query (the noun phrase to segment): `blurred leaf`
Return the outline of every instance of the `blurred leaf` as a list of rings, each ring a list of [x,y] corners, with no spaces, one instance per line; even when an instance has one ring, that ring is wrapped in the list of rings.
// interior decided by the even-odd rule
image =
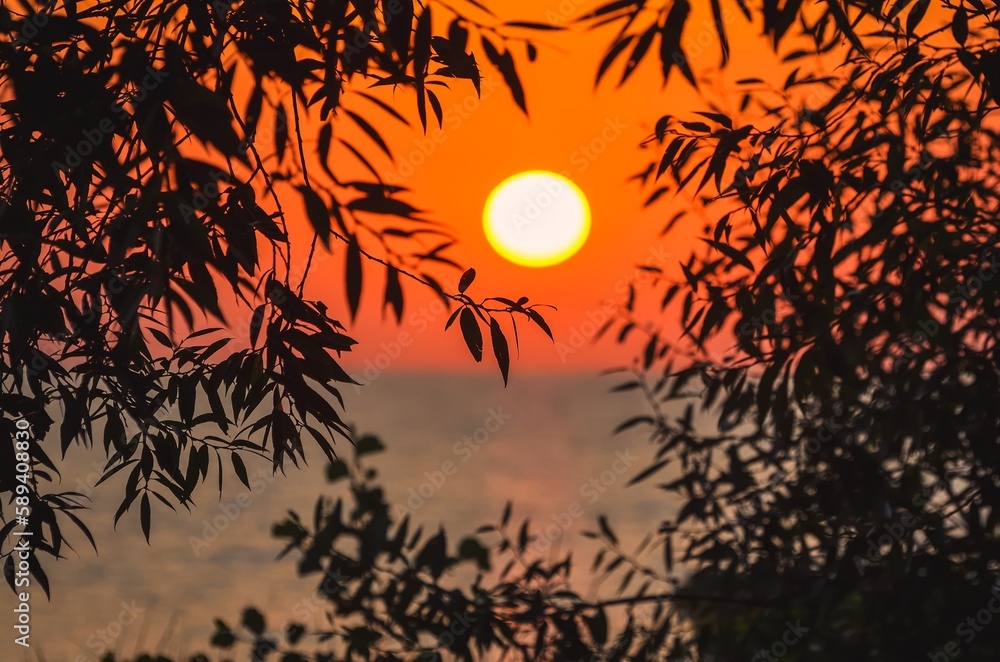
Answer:
[[[356,317],[360,303],[362,288],[362,271],[361,252],[356,235],[351,235],[347,248],[346,269],[345,280],[349,307],[352,319]]]
[[[303,198],[308,220],[319,238],[325,247],[329,248],[331,232],[330,215],[323,199],[311,188],[303,184],[298,189]]]
[[[365,435],[357,443],[356,452],[359,457],[365,455],[385,450],[385,447],[377,437],[370,435]]]
[[[387,269],[385,294],[384,301],[392,307],[397,323],[401,323],[403,315],[404,305],[403,293],[400,283],[399,272],[394,266],[388,266]]]
[[[593,616],[583,616],[591,636],[599,646],[603,646],[607,643],[608,631],[608,622],[604,608],[597,610]]]
[[[256,608],[248,608],[244,610],[242,617],[242,625],[254,634],[261,635],[265,630],[265,621],[263,616]]]
[[[661,46],[660,56],[664,83],[668,80],[671,69],[676,65],[693,85],[693,75],[688,67],[686,58],[681,47],[681,38],[689,16],[691,8],[688,0],[675,0],[665,20],[660,32]],[[718,27],[722,35],[722,28]]]
[[[526,101],[524,91],[516,70],[513,58],[508,50],[501,55],[494,45],[483,35],[481,42],[484,50],[489,60],[500,72],[515,101],[524,113],[527,113]]]
[[[959,44],[964,46],[969,36],[969,23],[967,11],[964,6],[959,6],[955,11],[952,22],[952,32],[954,37]]]
[[[345,478],[349,476],[349,470],[346,464],[342,460],[337,460],[328,465],[326,472],[326,477],[329,482],[335,482],[341,478]]]
[[[607,516],[601,515],[598,519],[599,526],[604,536],[610,540],[612,544],[617,544],[619,541],[611,529],[606,517]]]
[[[388,7],[399,7],[397,11],[386,16],[386,22],[394,49],[401,62],[406,63],[410,60],[410,38],[414,12],[414,0],[398,0],[396,3],[383,3],[383,12]]]
[[[930,5],[930,0],[916,0],[907,17],[906,26],[906,31],[908,35],[913,36],[917,28],[924,17]],[[834,6],[838,7],[836,0],[828,0],[828,3],[831,7],[832,12]]]
[[[275,109],[274,140],[275,153],[279,161],[282,161],[287,147],[289,135],[289,125],[287,113],[284,104],[279,102]]]
[[[528,21],[508,21],[503,24],[509,27],[517,27],[542,31],[560,31],[565,29],[564,27],[543,23]]]

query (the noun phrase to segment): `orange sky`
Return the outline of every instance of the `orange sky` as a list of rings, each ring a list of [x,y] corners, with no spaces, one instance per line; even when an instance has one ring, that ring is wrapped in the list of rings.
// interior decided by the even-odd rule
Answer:
[[[646,165],[652,155],[638,147],[662,114],[680,114],[702,105],[693,89],[675,72],[667,89],[663,89],[656,47],[625,86],[615,90],[621,61],[596,91],[593,85],[597,67],[616,28],[588,32],[567,22],[569,31],[539,33],[540,56],[531,64],[522,50],[514,53],[527,96],[529,116],[522,115],[495,70],[477,53],[485,74],[482,99],[477,100],[472,85],[460,83],[441,94],[446,126],[435,138],[436,123],[425,137],[416,118],[414,99],[408,92],[386,92],[382,97],[413,119],[413,129],[387,121],[377,125],[398,158],[394,169],[386,166],[385,177],[413,189],[408,201],[453,229],[460,242],[450,253],[460,264],[477,268],[478,276],[470,295],[524,296],[559,307],[546,315],[559,344],[554,345],[536,328],[522,333],[520,358],[511,366],[514,380],[519,371],[593,370],[624,362],[631,356],[605,340],[595,347],[589,340],[608,300],[622,301],[628,280],[651,290],[648,275],[634,266],[643,263],[660,265],[670,275],[678,273],[677,264],[694,245],[697,227],[677,229],[664,239],[658,236],[664,221],[672,212],[668,196],[652,209],[644,210],[641,203],[651,192],[626,179]],[[593,225],[588,243],[564,264],[540,269],[515,265],[495,254],[482,232],[482,207],[493,187],[514,173],[536,169],[556,171],[574,180],[587,195],[593,211]],[[401,326],[380,311],[384,270],[369,270],[360,315],[350,331],[363,342],[344,362],[356,372],[368,368],[368,374],[426,368],[497,371],[489,358],[478,368],[469,355],[456,328],[443,331],[447,314],[429,306],[436,298],[416,286],[406,288],[406,311]],[[735,56],[724,75],[731,82],[776,66],[767,45],[740,15],[734,13],[728,27]],[[342,290],[343,254],[335,244],[333,256],[320,257],[309,280],[307,295],[326,301],[345,324],[349,318]],[[501,20],[550,20],[560,15],[577,16],[602,3],[589,0],[554,1],[509,0],[494,4]],[[718,68],[719,50],[707,7],[696,7],[683,42],[696,73]],[[408,343],[397,352],[395,342]]]

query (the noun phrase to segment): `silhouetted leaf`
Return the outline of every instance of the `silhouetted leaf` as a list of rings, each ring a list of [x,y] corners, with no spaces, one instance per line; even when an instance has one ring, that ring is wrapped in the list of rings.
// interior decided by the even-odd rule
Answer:
[[[251,345],[251,347],[255,346],[263,323],[265,304],[261,304],[255,308],[251,316],[249,326],[249,334]]]
[[[670,463],[671,459],[666,459],[655,463],[638,474],[627,483],[628,486],[641,482],[655,473]]]
[[[396,8],[399,10],[389,14],[386,22],[394,49],[401,62],[405,63],[409,61],[410,53],[410,41],[411,29],[414,13],[414,0],[398,0],[397,2],[384,4],[383,11],[388,7]]]
[[[465,28],[460,19],[456,18],[450,22],[448,32],[448,40],[452,48],[460,52],[465,52],[468,42],[468,30]]]
[[[528,21],[508,21],[503,24],[509,27],[519,27],[533,30],[548,31],[557,31],[564,30],[564,27],[543,23]]]
[[[839,0],[826,0],[827,7],[834,18],[841,32],[859,52],[865,53],[866,51],[863,45],[855,32],[853,27]],[[925,0],[917,0],[920,2]]]
[[[602,60],[599,66],[596,78],[598,84],[603,76],[614,61],[632,42],[635,38],[634,35],[627,35],[619,40],[612,48],[610,48]]]
[[[346,464],[340,460],[336,460],[329,465],[328,466],[326,472],[326,477],[329,482],[335,482],[340,479],[348,477],[350,472]]]
[[[283,104],[279,103],[275,110],[274,135],[274,141],[275,153],[279,161],[283,160],[285,152],[287,147],[289,134],[289,125],[287,113]]]
[[[431,4],[425,6],[418,19],[414,37],[413,54],[413,59],[414,73],[421,80],[430,60],[431,54],[432,20]]]
[[[245,156],[239,149],[241,141],[232,125],[232,116],[223,96],[189,79],[177,78],[171,90],[170,102],[177,117],[202,141],[215,147],[228,157],[234,157],[245,162]]]
[[[249,489],[250,485],[246,468],[242,458],[235,452],[231,454],[231,460],[236,474],[239,480]]]
[[[253,608],[248,608],[244,610],[242,617],[242,625],[254,634],[261,635],[265,629],[265,623],[263,615],[257,610]]]
[[[726,243],[721,242],[708,239],[702,239],[708,244],[734,261],[752,271],[754,270],[753,264],[745,254],[739,250]]]
[[[668,14],[660,31],[661,46],[660,55],[664,84],[668,80],[671,69],[675,66],[679,67],[687,78],[693,82],[693,76],[688,68],[686,57],[681,48],[681,38],[690,13],[690,5],[688,0],[675,0]],[[636,57],[634,52],[632,58]]]
[[[554,338],[550,328],[541,315],[531,308],[525,310],[526,313],[533,322],[540,327],[545,334],[554,342]]]
[[[350,238],[347,249],[345,280],[349,307],[352,318],[355,318],[360,304],[362,288],[362,272],[361,249],[356,237],[352,235]]]
[[[389,266],[387,268],[386,285],[384,301],[389,304],[392,308],[398,323],[402,322],[404,303],[403,295],[399,277],[399,272],[395,267]]]
[[[639,65],[652,43],[658,31],[656,25],[651,26],[640,35],[630,56],[625,65],[619,86],[625,83]],[[686,0],[678,0],[681,2],[686,2]],[[671,53],[671,63],[673,58]]]
[[[463,273],[458,285],[458,289],[460,293],[464,293],[472,283],[476,277],[476,273],[475,269],[470,268]]]
[[[725,25],[725,20],[721,6],[720,0],[711,0],[713,18],[718,36],[719,36],[722,54],[721,58],[721,66],[725,67],[729,59],[730,47]]]
[[[326,247],[329,248],[331,231],[330,215],[326,205],[322,198],[311,187],[302,184],[298,189],[303,198],[305,208],[307,217],[317,236]]]
[[[624,9],[640,6],[644,4],[644,0],[614,0],[608,2],[580,17],[581,21],[597,18],[620,11]]]
[[[599,646],[603,646],[607,643],[608,633],[608,622],[604,608],[597,610],[593,616],[585,616],[584,618],[591,636]]]
[[[507,386],[510,361],[508,345],[499,324],[492,316],[490,319],[491,341],[493,347],[494,355],[501,372],[505,386]]]
[[[140,522],[142,531],[147,542],[148,543],[150,539],[150,526],[151,520],[150,503],[148,493],[143,493],[140,503]]]
[[[482,361],[483,354],[483,336],[474,312],[469,308],[463,308],[459,318],[460,326],[466,345],[473,357],[478,362]]]
[[[969,23],[967,11],[964,6],[959,6],[955,11],[952,22],[952,32],[954,37],[959,44],[964,46],[969,36]]]
[[[924,17],[930,5],[930,0],[916,0],[907,17],[906,26],[906,31],[908,35],[913,36],[919,24]],[[827,0],[832,7],[837,5],[836,0]]]
[[[344,111],[378,146],[391,160],[393,157],[392,152],[379,133],[370,123],[361,116],[345,108]]]
[[[359,457],[372,453],[384,451],[385,447],[377,437],[370,435],[366,435],[357,442],[356,452]]]
[[[504,79],[505,83],[517,104],[523,112],[527,113],[525,95],[510,52],[506,51],[501,55],[493,44],[484,36],[482,40],[482,45],[489,60],[500,72]]]
[[[598,519],[599,526],[604,536],[610,540],[613,544],[617,544],[618,540],[617,538],[611,529],[606,517],[607,516],[601,515]]]

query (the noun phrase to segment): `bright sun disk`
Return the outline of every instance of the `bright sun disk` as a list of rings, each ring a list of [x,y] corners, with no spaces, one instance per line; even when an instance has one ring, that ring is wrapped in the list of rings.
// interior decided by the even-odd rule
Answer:
[[[591,223],[591,213],[586,197],[580,188],[567,178],[552,172],[537,170],[519,173],[501,182],[488,197],[484,211],[484,228],[487,239],[497,253],[516,264],[532,267],[545,267],[560,263],[568,259],[584,245],[589,234]]]

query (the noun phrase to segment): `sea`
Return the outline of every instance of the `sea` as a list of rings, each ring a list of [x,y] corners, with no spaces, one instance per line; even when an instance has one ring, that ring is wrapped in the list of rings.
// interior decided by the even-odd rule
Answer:
[[[597,517],[605,515],[625,549],[632,548],[676,511],[676,503],[658,486],[674,472],[668,470],[654,480],[628,486],[627,482],[649,464],[656,449],[639,428],[614,436],[615,427],[630,416],[645,413],[645,402],[634,392],[610,393],[621,378],[589,374],[513,375],[506,389],[498,377],[434,373],[383,374],[362,389],[345,388],[345,419],[361,434],[377,435],[386,449],[364,457],[365,465],[375,469],[393,509],[431,533],[444,526],[452,546],[484,524],[497,524],[508,501],[512,503],[511,525],[515,530],[526,517],[540,537],[533,551],[550,559],[574,552],[573,588],[586,596],[604,595],[608,589],[588,574],[598,543],[580,534],[597,530]],[[91,494],[90,510],[82,514],[97,542],[96,553],[78,530],[64,528],[72,548],[63,559],[45,563],[51,586],[51,600],[36,586],[31,594],[31,648],[14,645],[14,597],[5,586],[0,592],[0,661],[95,662],[110,652],[120,659],[148,651],[185,661],[197,651],[218,657],[209,644],[215,617],[236,624],[244,607],[257,606],[272,629],[306,614],[308,623],[322,626],[326,618],[316,576],[298,577],[294,553],[277,560],[283,544],[271,535],[272,525],[294,511],[310,522],[317,498],[344,496],[344,483],[330,484],[324,479],[327,463],[316,447],[306,446],[309,465],[272,475],[268,465],[247,462],[253,490],[243,487],[227,462],[221,497],[213,472],[199,489],[192,511],[154,507],[150,543],[142,535],[135,506],[113,527],[113,518],[123,494],[124,474],[94,488],[102,460],[99,453],[72,448],[63,467],[62,488]],[[336,449],[351,458],[349,442],[338,439]]]

